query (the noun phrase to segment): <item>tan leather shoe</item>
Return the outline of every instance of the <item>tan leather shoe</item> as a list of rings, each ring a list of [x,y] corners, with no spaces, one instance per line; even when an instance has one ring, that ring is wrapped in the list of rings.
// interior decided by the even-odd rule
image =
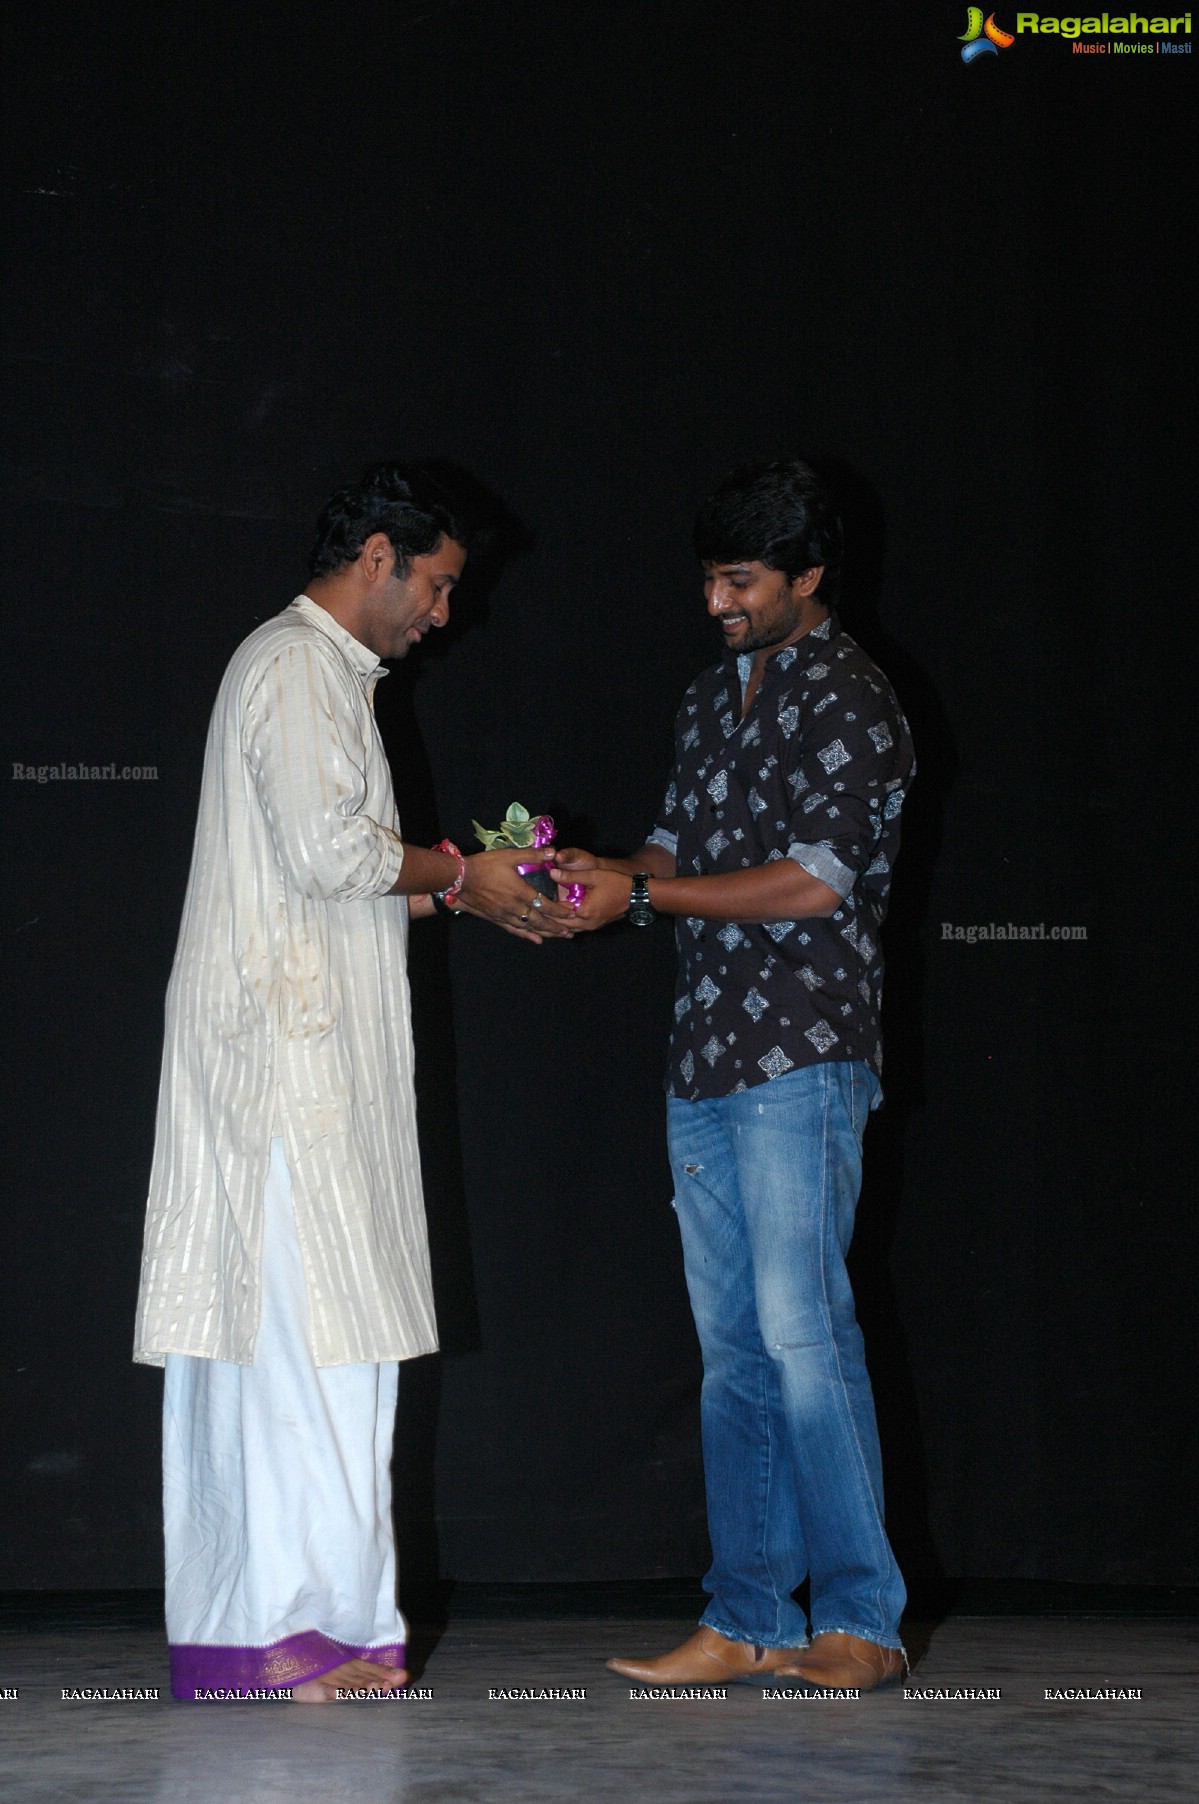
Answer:
[[[901,1650],[880,1645],[851,1634],[837,1631],[818,1634],[798,1659],[789,1661],[776,1669],[775,1677],[780,1680],[798,1679],[810,1686],[825,1689],[842,1689],[871,1690],[897,1681],[904,1671],[905,1658]]]
[[[614,1672],[643,1684],[656,1685],[693,1684],[723,1684],[753,1680],[775,1673],[782,1662],[792,1662],[805,1651],[797,1648],[772,1648],[731,1640],[710,1628],[702,1626],[697,1632],[673,1652],[649,1660],[637,1661],[610,1659],[605,1663]]]

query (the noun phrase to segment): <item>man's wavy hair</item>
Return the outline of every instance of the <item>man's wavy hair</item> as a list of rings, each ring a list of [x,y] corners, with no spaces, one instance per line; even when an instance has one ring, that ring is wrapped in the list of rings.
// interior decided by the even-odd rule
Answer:
[[[756,560],[792,579],[814,566],[825,566],[815,599],[832,606],[839,590],[842,555],[842,525],[835,500],[814,469],[799,459],[742,465],[728,476],[700,510],[693,531],[693,547],[702,563],[723,565]]]
[[[388,462],[369,467],[356,482],[337,491],[326,504],[318,520],[316,541],[309,559],[309,576],[325,576],[353,562],[372,533],[383,532],[395,551],[400,576],[407,574],[412,558],[430,554],[444,537],[468,547],[468,529],[453,496],[423,464]]]

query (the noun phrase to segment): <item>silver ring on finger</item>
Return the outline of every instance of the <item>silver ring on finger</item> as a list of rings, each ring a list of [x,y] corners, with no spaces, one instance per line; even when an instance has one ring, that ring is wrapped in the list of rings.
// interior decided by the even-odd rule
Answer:
[[[535,894],[532,900],[532,908],[539,911],[543,905],[543,897],[539,894]]]

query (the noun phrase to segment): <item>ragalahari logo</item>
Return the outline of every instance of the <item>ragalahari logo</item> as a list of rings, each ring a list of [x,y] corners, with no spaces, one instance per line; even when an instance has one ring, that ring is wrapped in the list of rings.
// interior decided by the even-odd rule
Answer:
[[[1013,35],[1002,30],[996,24],[993,12],[984,19],[982,8],[970,5],[967,9],[968,19],[968,28],[959,41],[963,44],[961,55],[964,62],[968,64],[984,54],[997,55],[999,50],[1011,47],[1015,40]]]

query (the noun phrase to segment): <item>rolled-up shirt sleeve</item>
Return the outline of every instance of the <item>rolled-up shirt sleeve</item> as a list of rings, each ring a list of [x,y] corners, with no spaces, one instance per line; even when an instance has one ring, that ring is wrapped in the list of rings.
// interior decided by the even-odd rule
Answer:
[[[677,770],[669,782],[653,828],[645,843],[660,846],[673,858],[677,856],[678,832],[677,826],[678,786]]]
[[[290,883],[307,897],[343,902],[382,896],[394,887],[403,862],[403,845],[393,825],[376,820],[366,811],[368,759],[384,754],[372,740],[374,731],[365,694],[338,664],[335,653],[315,640],[285,644],[258,675],[243,704],[243,743],[246,760],[281,869]]]
[[[672,858],[677,856],[678,835],[675,820],[677,805],[677,784],[673,777],[668,787],[654,826],[645,843],[659,846],[666,850]]]
[[[675,764],[652,830],[645,843],[661,846],[673,858],[677,857],[679,830],[678,820],[680,781],[682,769],[682,753],[693,731],[695,684],[688,689],[678,713],[675,730],[676,744]]]
[[[786,855],[845,899],[871,864],[886,821],[898,814],[914,767],[906,723],[885,692],[862,676],[838,685],[806,726],[797,762],[786,778],[793,799]]]

